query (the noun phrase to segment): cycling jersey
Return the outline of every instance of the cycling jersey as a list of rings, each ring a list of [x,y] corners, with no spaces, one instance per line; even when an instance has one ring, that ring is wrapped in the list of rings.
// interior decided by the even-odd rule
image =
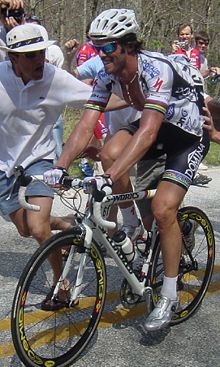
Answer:
[[[174,53],[179,54],[186,56],[190,59],[190,63],[195,67],[199,69],[200,69],[201,66],[200,61],[200,53],[197,48],[192,48],[187,51],[183,49],[179,49]]]
[[[77,66],[81,65],[82,64],[86,61],[92,57],[97,56],[98,54],[97,50],[94,47],[91,43],[92,42],[87,41],[84,45],[82,45],[78,51],[76,56],[76,60]]]
[[[138,69],[139,85],[143,95],[144,99],[143,109],[149,109],[158,111],[164,115],[164,122],[172,124],[185,131],[196,136],[202,136],[203,132],[202,130],[203,120],[200,116],[203,112],[202,107],[204,106],[203,91],[203,80],[201,75],[198,70],[185,61],[181,62],[182,57],[179,57],[180,61],[176,61],[159,53],[140,51],[138,54]],[[123,99],[123,94],[120,82],[117,76],[111,74],[107,74],[103,68],[99,72],[94,84],[93,91],[89,100],[85,106],[88,109],[95,109],[99,111],[103,111],[112,92]]]

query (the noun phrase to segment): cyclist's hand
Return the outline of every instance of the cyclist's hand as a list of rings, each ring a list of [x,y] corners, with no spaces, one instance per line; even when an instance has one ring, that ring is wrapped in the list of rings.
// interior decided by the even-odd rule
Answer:
[[[44,181],[49,185],[56,187],[58,187],[63,184],[62,183],[64,177],[68,176],[68,173],[65,169],[61,167],[57,167],[49,170],[45,172],[44,171],[43,177]]]
[[[112,181],[109,177],[102,175],[104,176],[100,176],[88,177],[84,178],[83,183],[83,187],[85,191],[86,192],[88,193],[89,192],[88,187],[89,185],[87,184],[93,180],[97,181],[96,182],[97,189],[100,191],[104,191],[107,195],[112,193]]]

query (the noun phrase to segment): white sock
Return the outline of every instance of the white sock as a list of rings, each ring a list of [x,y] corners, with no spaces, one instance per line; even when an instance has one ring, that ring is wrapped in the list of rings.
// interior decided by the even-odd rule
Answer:
[[[123,220],[123,224],[127,225],[136,226],[138,225],[138,219],[136,209],[134,205],[133,203],[133,205],[127,208],[121,208],[120,207]]]
[[[164,276],[162,289],[161,290],[161,295],[173,300],[175,300],[177,297],[177,282],[178,276],[174,277],[168,277]]]

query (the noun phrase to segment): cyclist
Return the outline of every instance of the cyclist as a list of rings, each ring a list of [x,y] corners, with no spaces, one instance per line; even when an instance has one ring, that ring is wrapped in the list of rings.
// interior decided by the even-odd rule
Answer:
[[[209,147],[208,133],[203,131],[202,125],[204,121],[201,117],[203,105],[203,86],[202,79],[196,69],[188,64],[173,61],[159,53],[154,53],[141,50],[141,44],[137,38],[139,28],[133,10],[121,9],[110,9],[101,13],[92,23],[90,29],[90,36],[101,57],[104,67],[98,74],[93,91],[86,105],[86,109],[80,121],[71,134],[55,169],[45,172],[45,179],[49,184],[59,183],[70,164],[87,145],[92,134],[95,122],[105,107],[112,92],[123,97],[129,105],[143,111],[140,120],[133,122],[127,131],[119,131],[106,143],[114,145],[115,139],[120,139],[121,145],[121,151],[119,155],[105,172],[105,176],[97,178],[97,183],[100,188],[104,185],[120,185],[120,181],[132,166],[143,157],[150,159],[158,156],[163,152],[167,154],[165,170],[152,203],[152,209],[159,228],[165,274],[159,302],[144,323],[145,330],[159,330],[169,324],[174,310],[178,307],[177,288],[177,277],[181,252],[181,236],[176,217],[177,210],[185,195],[192,181],[199,164],[206,154]]]

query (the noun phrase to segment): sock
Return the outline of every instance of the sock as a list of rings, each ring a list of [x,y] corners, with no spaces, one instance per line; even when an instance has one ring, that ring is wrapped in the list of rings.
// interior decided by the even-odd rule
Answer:
[[[161,290],[161,295],[173,300],[175,300],[177,297],[177,289],[176,291],[177,285],[177,280],[178,276],[174,277],[168,277],[164,276],[162,289]]]
[[[127,225],[136,226],[134,227],[138,226],[139,221],[138,220],[136,209],[134,205],[133,203],[133,205],[127,208],[121,208],[121,212],[123,220],[123,224]]]

